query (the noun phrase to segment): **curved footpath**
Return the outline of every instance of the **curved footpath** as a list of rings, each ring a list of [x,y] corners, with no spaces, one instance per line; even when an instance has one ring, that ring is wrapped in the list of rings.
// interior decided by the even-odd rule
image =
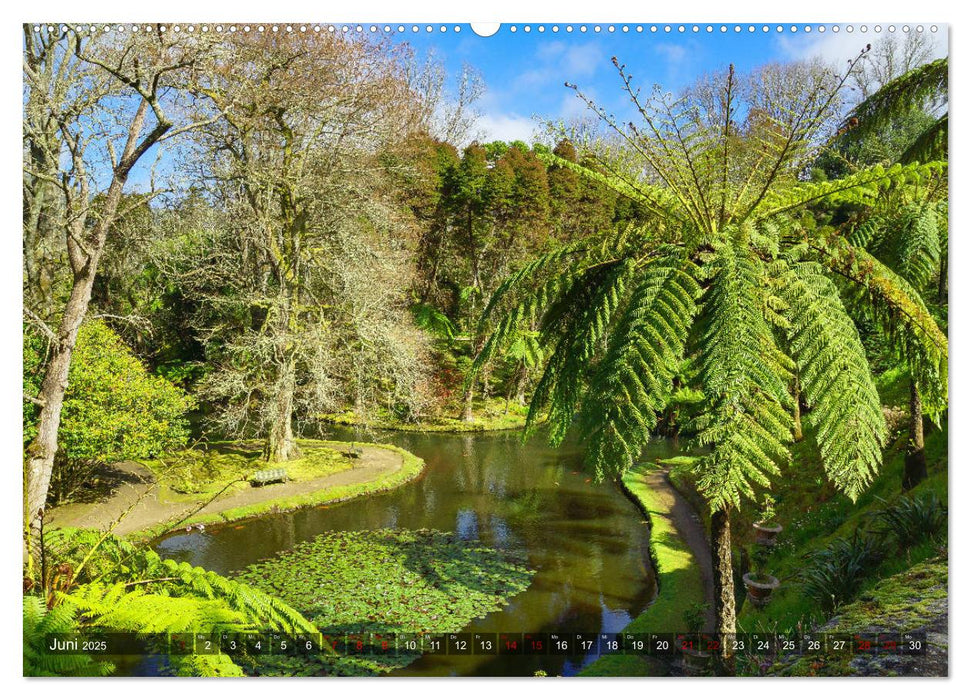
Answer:
[[[123,536],[135,533],[148,536],[161,534],[177,525],[219,522],[226,522],[269,512],[290,510],[298,507],[336,502],[397,486],[418,475],[423,467],[423,461],[401,449],[389,446],[363,445],[356,443],[362,452],[354,467],[321,478],[304,481],[272,484],[256,488],[247,488],[216,499],[200,509],[197,503],[167,503],[159,501],[159,486],[150,470],[136,463],[128,462],[115,465],[125,480],[107,499],[94,503],[69,504],[55,508],[48,514],[48,525],[56,527],[74,527],[104,530],[117,523],[113,529],[114,534]]]
[[[633,633],[657,633],[684,632],[684,615],[692,606],[702,603],[707,604],[705,631],[713,631],[715,626],[713,580],[710,550],[704,526],[689,503],[670,482],[667,469],[651,464],[628,472],[622,482],[622,488],[648,519],[652,557],[658,589],[656,599],[622,631]],[[584,676],[648,676],[669,675],[672,671],[672,665],[658,657],[613,654],[600,657],[580,673]]]

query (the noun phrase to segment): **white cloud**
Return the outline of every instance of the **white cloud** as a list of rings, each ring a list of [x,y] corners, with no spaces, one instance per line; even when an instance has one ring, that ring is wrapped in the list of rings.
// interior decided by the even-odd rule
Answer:
[[[476,123],[476,127],[483,135],[483,142],[498,140],[506,141],[521,140],[530,144],[539,130],[537,123],[531,118],[512,113],[500,113],[488,112],[481,115]]]
[[[671,64],[680,64],[684,59],[687,54],[687,49],[682,45],[670,43],[659,43],[654,46],[654,51],[664,59],[666,66],[669,70],[674,66]]]
[[[888,35],[885,25],[880,33],[874,33],[872,25],[869,32],[860,32],[860,25],[854,25],[854,32],[847,31],[847,26],[843,25],[838,33],[828,30],[824,33],[798,34],[787,33],[777,37],[777,43],[784,57],[796,60],[820,58],[837,66],[845,66],[846,62],[856,57],[867,44],[872,44]],[[948,26],[938,25],[938,32],[929,32],[929,24],[924,31],[931,39],[933,58],[939,58],[947,55],[948,47]],[[903,38],[901,27],[897,26],[896,36]]]

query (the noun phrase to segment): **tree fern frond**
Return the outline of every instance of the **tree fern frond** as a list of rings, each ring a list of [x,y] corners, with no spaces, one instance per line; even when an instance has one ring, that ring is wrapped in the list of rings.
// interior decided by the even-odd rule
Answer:
[[[944,114],[919,135],[909,147],[901,154],[900,162],[907,163],[917,161],[948,160],[948,139],[949,135],[948,122],[948,115]]]
[[[947,170],[947,162],[936,161],[928,163],[910,163],[906,165],[896,163],[887,168],[879,164],[866,168],[840,179],[818,182],[803,182],[769,193],[752,213],[754,220],[763,220],[813,203],[825,202],[829,204],[872,204],[879,193],[888,188],[938,177]]]
[[[917,289],[923,288],[938,270],[941,251],[941,236],[938,229],[937,207],[932,204],[923,203],[904,206],[898,215],[888,222],[887,227],[888,231],[878,247],[865,246],[879,258]]]
[[[910,110],[916,105],[920,106],[947,94],[948,74],[948,59],[945,57],[919,66],[889,82],[854,108],[843,123],[843,130],[852,130],[855,139],[859,139],[868,134],[876,132]]]
[[[534,428],[539,418],[548,407],[547,421],[550,426],[550,441],[555,445],[562,440],[574,418],[590,363],[609,327],[628,285],[630,274],[637,268],[634,260],[628,258],[594,266],[585,270],[561,296],[553,301],[543,317],[540,329],[543,345],[552,349],[530,405],[526,424],[527,432]]]
[[[215,600],[192,597],[176,597],[160,594],[151,594],[140,588],[132,588],[121,582],[108,586],[94,583],[80,586],[71,593],[58,593],[59,602],[70,603],[89,625],[113,631],[127,631],[145,633],[174,633],[210,630],[255,631],[242,614]]]
[[[617,323],[604,357],[593,374],[589,390],[584,398],[580,424],[587,446],[587,458],[599,476],[622,474],[633,465],[656,425],[670,393],[672,379],[684,354],[684,345],[696,311],[695,299],[699,292],[698,283],[688,271],[690,265],[682,260],[680,265],[672,265],[670,260],[662,260],[645,268],[640,274],[639,282]]]
[[[48,635],[56,634],[64,636],[79,632],[79,627],[76,618],[76,608],[69,604],[59,605],[49,610],[41,597],[33,596],[23,596],[23,676],[51,676],[55,677],[74,676],[107,676],[114,670],[114,665],[106,661],[96,661],[88,654],[51,654],[47,652]]]
[[[864,349],[855,326],[845,310],[835,285],[825,274],[822,266],[814,263],[795,263],[782,275],[783,295],[789,306],[790,329],[788,336],[789,350],[797,365],[803,395],[811,410],[805,418],[816,430],[816,438],[824,468],[832,483],[854,500],[872,480],[882,460],[882,448],[887,432],[878,392],[874,383]]]
[[[787,408],[791,402],[787,387],[792,375],[782,361],[770,327],[763,313],[765,282],[760,265],[748,252],[729,243],[718,248],[708,271],[710,283],[702,302],[699,380],[709,403],[709,410],[700,422],[699,443],[714,447],[696,466],[699,488],[712,510],[740,506],[741,497],[755,498],[755,486],[766,487],[770,476],[778,473],[780,463],[790,458],[785,444],[791,439],[792,420]]]
[[[623,196],[641,203],[658,216],[665,218],[680,218],[679,203],[669,190],[655,186],[643,181],[623,178],[618,173],[606,174],[572,161],[560,157],[552,153],[540,153],[539,158],[549,166],[556,166],[568,169],[591,181],[604,185]]]
[[[872,321],[889,339],[901,358],[906,361],[926,400],[927,410],[932,413],[944,409],[947,399],[948,339],[926,307],[920,295],[907,281],[865,250],[852,247],[843,239],[834,238],[818,249],[822,264],[848,281],[860,298],[852,308],[863,317]]]

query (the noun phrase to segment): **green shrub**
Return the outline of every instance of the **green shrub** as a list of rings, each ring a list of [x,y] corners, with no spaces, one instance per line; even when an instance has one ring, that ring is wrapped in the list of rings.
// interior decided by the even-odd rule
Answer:
[[[849,538],[837,538],[827,547],[813,556],[811,563],[802,576],[804,594],[818,603],[826,613],[831,613],[854,596],[867,576],[873,574],[873,568],[882,560],[884,553],[884,546],[881,540],[858,530]]]
[[[901,497],[878,512],[875,519],[877,526],[876,530],[879,534],[892,536],[903,550],[922,542],[933,538],[946,530],[948,517],[947,508],[940,500],[936,493],[930,492],[918,497]]]
[[[79,333],[70,369],[58,436],[58,450],[51,486],[51,496],[54,501],[65,500],[87,480],[98,465],[126,459],[144,459],[184,446],[190,430],[185,416],[192,404],[190,396],[164,378],[151,374],[117,334],[100,320],[85,322]],[[44,343],[40,338],[24,335],[24,393],[36,396],[43,373]],[[34,403],[24,402],[24,441],[29,442],[36,433],[37,407]]]

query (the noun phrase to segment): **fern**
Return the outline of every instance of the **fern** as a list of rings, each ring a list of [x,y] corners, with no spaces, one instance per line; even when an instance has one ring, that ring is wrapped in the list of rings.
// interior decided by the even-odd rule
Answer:
[[[699,355],[701,382],[710,404],[700,423],[699,443],[714,448],[696,466],[699,489],[713,511],[740,506],[741,495],[755,500],[755,487],[769,488],[771,476],[779,474],[779,465],[790,459],[786,443],[791,440],[792,420],[787,408],[791,403],[787,388],[790,375],[762,311],[764,287],[760,266],[755,258],[728,242],[717,251],[707,271],[711,282],[703,300],[704,312]]]
[[[889,82],[854,108],[843,123],[843,132],[849,131],[855,139],[860,139],[869,134],[878,132],[896,118],[917,106],[939,99],[947,94],[948,70],[948,58],[943,58],[919,66]]]
[[[937,272],[941,254],[941,236],[938,230],[938,220],[936,207],[930,204],[912,204],[903,206],[897,213],[895,217],[886,223],[886,231],[880,245],[874,247],[866,246],[878,258],[884,262],[917,289],[925,287],[933,275]]]
[[[47,636],[55,634],[64,636],[76,633],[80,630],[75,615],[75,608],[68,604],[57,606],[49,611],[43,599],[35,596],[23,596],[23,676],[108,676],[114,669],[113,663],[105,661],[96,661],[86,654],[47,654]]]
[[[822,264],[848,281],[851,303],[849,308],[860,317],[869,320],[887,337],[900,359],[906,362],[921,391],[928,411],[933,414],[942,410],[947,404],[948,340],[926,307],[920,295],[906,280],[865,250],[853,247],[843,239],[834,238],[819,248]]]
[[[193,597],[176,597],[163,594],[148,593],[143,589],[130,587],[122,582],[109,586],[93,583],[78,587],[73,593],[59,593],[59,602],[68,603],[85,619],[85,624],[105,630],[150,633],[176,633],[202,630],[223,631],[254,631],[246,622],[245,617],[219,600]]]
[[[698,284],[688,271],[690,264],[683,260],[661,259],[639,273],[639,283],[619,320],[603,359],[593,375],[590,388],[583,402],[581,428],[588,446],[588,459],[601,479],[605,475],[618,476],[633,466],[634,460],[648,440],[669,397],[672,380],[684,351],[684,344],[695,313],[695,299],[699,291]]]
[[[790,326],[788,336],[789,351],[796,363],[804,398],[812,409],[805,419],[816,428],[816,439],[826,474],[854,501],[872,479],[881,462],[883,445],[887,431],[878,393],[856,327],[846,312],[835,285],[826,275],[823,267],[813,263],[797,263],[788,268],[782,278],[783,296],[789,307]]]

